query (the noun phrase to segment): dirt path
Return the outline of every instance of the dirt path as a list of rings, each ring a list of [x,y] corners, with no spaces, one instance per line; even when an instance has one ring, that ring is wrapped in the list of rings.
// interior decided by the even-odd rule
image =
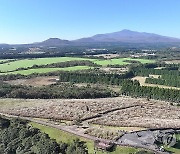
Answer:
[[[98,113],[97,115],[90,117],[88,117],[80,120],[84,121],[82,122],[87,121],[97,118],[104,116],[109,113],[116,111],[123,110],[130,108],[138,107],[139,106],[143,106],[141,105],[129,105],[131,106],[124,107],[114,108],[110,110]]]

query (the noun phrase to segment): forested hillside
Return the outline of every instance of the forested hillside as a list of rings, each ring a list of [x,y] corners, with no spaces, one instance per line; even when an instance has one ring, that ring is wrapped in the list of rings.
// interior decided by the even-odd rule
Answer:
[[[65,84],[53,85],[41,87],[37,87],[18,85],[12,85],[4,83],[3,82],[0,86],[0,97],[7,98],[14,98],[33,99],[47,99],[66,98],[70,98],[68,99],[75,98],[79,99],[92,98],[98,98],[113,97],[117,96],[117,94],[111,90],[100,87],[95,86],[97,87],[86,86],[78,87],[72,84]]]
[[[19,119],[13,119],[11,120],[0,117],[0,153],[3,154],[88,154],[88,151],[86,147],[83,142],[81,142],[78,140],[74,140],[71,144],[61,143],[58,144],[55,140],[50,139],[48,135],[40,132],[41,131],[29,125],[27,121],[17,120]]]

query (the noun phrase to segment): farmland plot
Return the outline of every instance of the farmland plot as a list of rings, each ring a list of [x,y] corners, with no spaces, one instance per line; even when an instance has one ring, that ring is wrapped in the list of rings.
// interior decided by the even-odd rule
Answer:
[[[156,128],[173,127],[175,128],[180,127],[180,109],[176,106],[171,106],[165,102],[152,100],[148,101],[145,99],[140,99],[142,98],[137,99],[128,97],[116,97],[118,98],[86,99],[63,99],[35,100],[25,99],[27,100],[19,99],[1,99],[0,102],[1,107],[0,112],[12,114],[16,115],[25,116],[44,118],[48,118],[64,120],[72,120],[81,119],[96,124],[115,126],[133,127]]]

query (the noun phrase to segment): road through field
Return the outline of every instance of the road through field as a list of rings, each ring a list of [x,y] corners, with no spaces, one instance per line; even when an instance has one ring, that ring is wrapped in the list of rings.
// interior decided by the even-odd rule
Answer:
[[[81,132],[79,132],[71,128],[71,126],[66,126],[56,125],[48,121],[48,122],[46,121],[34,119],[30,117],[25,117],[17,116],[1,113],[0,114],[2,116],[4,116],[10,118],[17,118],[30,121],[33,122],[44,125],[58,129],[66,132],[71,133],[80,137],[81,137],[91,140],[95,141],[97,140],[104,143],[109,143],[109,142],[117,144],[115,145],[123,146],[127,146],[132,147],[129,145],[125,145],[118,142],[116,142],[112,140],[110,140],[99,138],[85,134]],[[150,147],[146,149],[154,152],[157,154],[169,154],[166,152],[156,151],[155,149],[151,149]],[[145,147],[138,146],[138,145],[134,148],[143,148]]]

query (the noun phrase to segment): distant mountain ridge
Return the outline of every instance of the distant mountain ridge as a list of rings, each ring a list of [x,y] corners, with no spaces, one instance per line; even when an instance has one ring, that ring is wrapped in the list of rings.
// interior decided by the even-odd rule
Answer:
[[[85,38],[83,38],[75,41],[82,42],[116,42],[133,43],[154,43],[171,42],[180,42],[180,39],[171,37],[163,36],[156,34],[143,32],[139,32],[128,30],[124,29],[126,30],[124,30],[117,32],[102,34],[98,34],[91,37]]]
[[[78,45],[88,44],[95,43],[180,43],[180,39],[172,37],[164,36],[156,34],[150,33],[133,31],[125,29],[126,30],[124,30],[117,32],[102,34],[98,34],[91,37],[88,37],[75,40],[71,41],[67,40],[63,40],[58,38],[49,38],[49,39],[42,42],[40,42],[29,44],[22,44],[12,45],[4,44],[0,44],[0,47],[13,46],[23,46],[30,47],[45,46],[52,47],[59,46]]]
[[[36,43],[34,44],[41,46],[56,46],[65,45],[69,45],[71,42],[67,40],[63,40],[58,38],[49,38],[49,39],[42,42]]]

